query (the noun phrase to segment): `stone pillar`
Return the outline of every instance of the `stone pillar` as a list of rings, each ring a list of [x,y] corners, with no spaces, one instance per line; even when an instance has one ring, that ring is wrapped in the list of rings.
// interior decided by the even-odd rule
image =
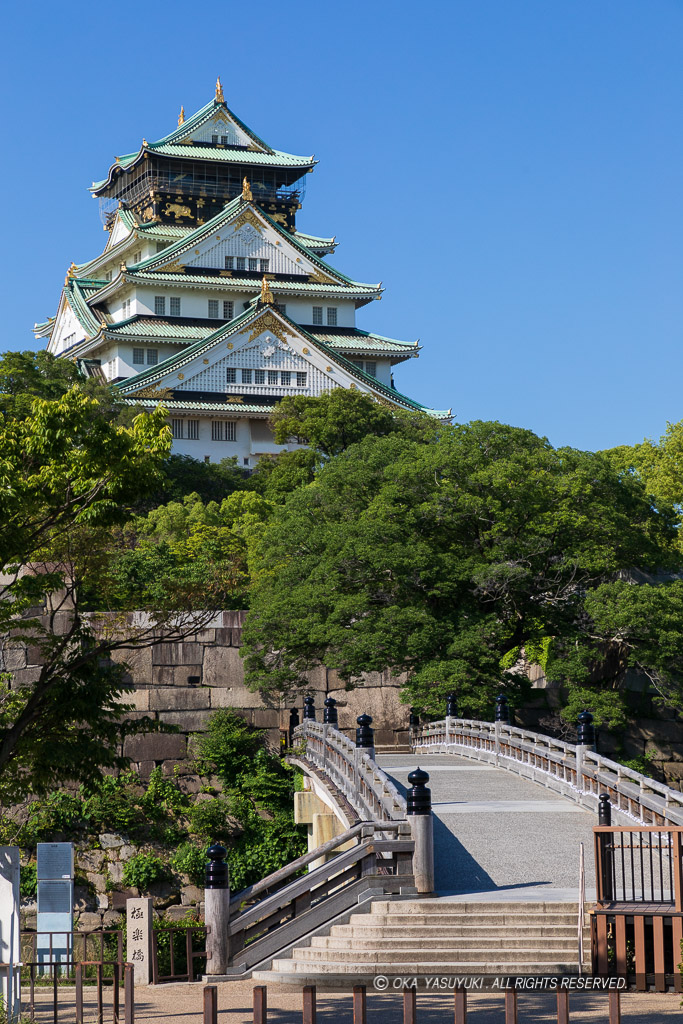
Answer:
[[[8,1019],[19,1019],[21,1009],[20,924],[20,851],[18,846],[1,846],[0,854],[0,961],[3,965],[0,969],[0,991]]]
[[[207,927],[207,957],[206,972],[208,976],[225,976],[228,970],[230,953],[229,925],[230,917],[230,895],[228,866],[225,860],[227,849],[219,844],[213,844],[206,853],[210,862],[206,865],[205,886],[205,923]]]
[[[152,898],[131,898],[126,900],[127,934],[127,942],[126,959],[134,968],[134,983],[136,987],[142,985],[149,985],[152,980]]]
[[[411,786],[407,793],[407,814],[415,846],[413,857],[413,873],[418,894],[426,894],[434,892],[434,862],[433,817],[431,807],[431,791],[426,785],[430,776],[419,768],[409,774],[408,781]]]

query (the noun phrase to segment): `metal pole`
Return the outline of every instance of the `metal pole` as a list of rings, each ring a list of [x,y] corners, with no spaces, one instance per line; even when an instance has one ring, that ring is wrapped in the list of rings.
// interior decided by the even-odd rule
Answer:
[[[83,971],[82,964],[77,963],[75,967],[75,988],[76,1010],[76,1024],[83,1024]]]
[[[203,990],[203,1024],[217,1024],[217,989],[215,985],[206,985]]]
[[[415,988],[407,989],[403,994],[403,1024],[416,1024],[416,992]]]
[[[613,852],[612,833],[600,833],[599,838],[601,850],[603,894],[603,900],[611,902],[614,898],[614,877],[612,856]],[[602,793],[599,798],[598,815],[598,826],[611,827],[612,822],[611,813],[611,803],[608,793]]]
[[[316,1001],[316,990],[315,986],[304,986],[303,991],[303,1024],[317,1024]]]

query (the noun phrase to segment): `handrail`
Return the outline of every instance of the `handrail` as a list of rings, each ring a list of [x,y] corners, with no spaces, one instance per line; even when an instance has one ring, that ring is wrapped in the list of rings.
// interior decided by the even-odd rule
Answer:
[[[306,720],[294,729],[294,740],[305,743],[305,758],[309,763],[323,771],[359,815],[373,820],[381,818],[397,821],[406,820],[406,802],[391,779],[379,767],[364,749],[356,747],[346,735],[331,725]]]
[[[399,832],[396,839],[386,840],[381,838],[384,823],[358,825],[346,832],[360,833],[361,842],[350,849],[339,853],[307,873],[291,880],[285,886],[270,894],[230,918],[229,928],[231,965],[236,969],[262,961],[335,918],[338,913],[356,906],[362,889],[381,886],[385,892],[397,892],[413,885],[412,858],[414,847],[408,822],[390,824],[390,830]],[[315,859],[319,858],[323,847],[311,852]],[[336,836],[337,845],[344,839]]]
[[[392,822],[370,823],[361,822],[349,829],[289,863],[258,882],[246,887],[231,897],[230,904],[231,911],[237,908],[247,900],[250,900],[292,875],[304,867],[360,834],[369,824],[383,832],[396,830],[399,824]]]
[[[683,794],[593,751],[589,747],[570,743],[503,723],[490,723],[453,717],[430,723],[411,734],[411,744],[415,750],[426,752],[456,752],[460,755],[485,760],[539,782],[568,796],[596,807],[599,793],[608,792],[615,810],[647,823],[683,825]]]

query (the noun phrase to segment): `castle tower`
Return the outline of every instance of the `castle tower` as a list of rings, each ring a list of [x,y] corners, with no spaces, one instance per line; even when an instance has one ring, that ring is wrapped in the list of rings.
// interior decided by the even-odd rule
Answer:
[[[303,180],[316,164],[314,157],[297,156],[272,149],[227,108],[219,79],[213,100],[188,119],[181,108],[176,129],[155,143],[144,140],[136,152],[116,158],[105,179],[92,185],[91,193],[99,199],[109,237],[102,253],[91,261],[69,267],[56,316],[34,326],[37,337],[46,339],[49,352],[78,361],[84,371],[114,383],[127,403],[151,409],[161,400],[170,413],[175,452],[214,462],[235,455],[240,466],[253,467],[261,455],[287,450],[275,444],[267,422],[274,404],[288,394],[317,395],[337,387],[354,388],[401,408],[424,408],[394,389],[392,367],[417,355],[420,347],[357,329],[355,310],[381,297],[382,286],[350,280],[322,259],[336,250],[336,240],[299,232],[295,219],[304,195]]]

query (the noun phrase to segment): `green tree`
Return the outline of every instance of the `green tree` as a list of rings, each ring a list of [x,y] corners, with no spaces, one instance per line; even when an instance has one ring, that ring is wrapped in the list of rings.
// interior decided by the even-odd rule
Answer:
[[[122,722],[128,687],[124,680],[124,666],[110,660],[115,653],[161,641],[158,630],[165,622],[153,620],[137,629],[124,621],[83,616],[80,603],[80,565],[93,534],[125,519],[129,504],[158,479],[171,442],[164,409],[138,416],[128,429],[102,416],[97,400],[87,397],[77,385],[55,400],[34,399],[31,413],[23,418],[0,417],[0,505],[4,527],[0,535],[0,563],[4,569],[0,590],[0,629],[5,657],[18,645],[27,641],[39,652],[40,672],[30,684],[6,679],[0,685],[0,800],[16,800],[28,792],[43,793],[68,778],[94,783],[106,768],[122,767],[125,761],[118,752],[121,739],[127,733],[146,728],[145,723]],[[198,624],[181,620],[168,624],[166,639],[182,636]]]
[[[122,402],[112,387],[93,378],[86,378],[72,361],[54,356],[45,350],[36,351],[10,351],[0,355],[0,411],[10,418],[24,419],[31,415],[33,401],[37,398],[56,400],[63,396],[67,391],[76,386],[87,396],[97,401],[97,414],[109,419],[131,420],[131,410]]]
[[[475,422],[464,426],[439,428],[437,435],[369,437],[328,461],[310,486],[292,493],[271,518],[254,555],[251,606],[244,633],[247,680],[252,687],[283,693],[306,686],[305,673],[321,661],[352,685],[367,671],[407,672],[404,698],[429,712],[442,713],[445,693],[456,689],[463,712],[490,715],[495,694],[503,681],[513,696],[529,685],[520,667],[522,656],[545,662],[546,672],[572,686],[587,685],[596,678],[595,664],[610,665],[604,649],[611,639],[590,620],[586,596],[634,567],[650,570],[676,561],[672,517],[653,508],[639,480],[616,473],[607,457],[568,449],[555,449],[531,432],[494,423]]]

